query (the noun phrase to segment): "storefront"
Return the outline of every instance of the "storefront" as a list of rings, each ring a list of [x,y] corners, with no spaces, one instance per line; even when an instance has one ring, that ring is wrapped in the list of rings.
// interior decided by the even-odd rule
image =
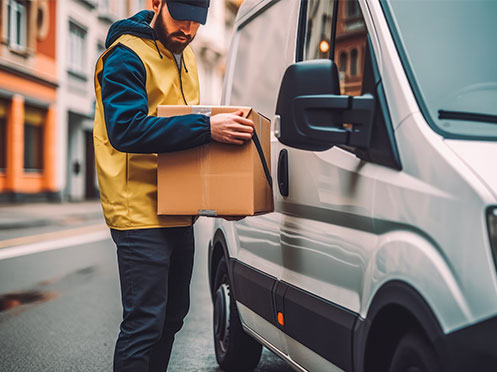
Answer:
[[[2,0],[0,4],[2,17],[0,55],[0,201],[20,201],[32,199],[55,199],[59,197],[57,187],[56,137],[57,123],[56,117],[57,71],[55,47],[56,43],[55,17],[56,13],[56,1],[36,1]]]

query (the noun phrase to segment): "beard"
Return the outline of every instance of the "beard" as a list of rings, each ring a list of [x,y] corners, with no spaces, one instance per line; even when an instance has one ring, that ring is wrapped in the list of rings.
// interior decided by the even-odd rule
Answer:
[[[163,21],[161,14],[158,15],[154,28],[158,39],[164,46],[168,50],[175,54],[181,54],[186,47],[192,42],[195,36],[187,35],[180,31],[170,33],[167,28]],[[182,41],[172,40],[176,36],[183,37],[187,39],[186,41],[180,42]]]

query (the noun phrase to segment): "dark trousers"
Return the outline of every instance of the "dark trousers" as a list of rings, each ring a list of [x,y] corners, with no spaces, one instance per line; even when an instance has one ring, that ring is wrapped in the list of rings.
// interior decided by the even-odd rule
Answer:
[[[189,310],[189,290],[193,266],[194,244],[193,227],[126,230],[124,231],[110,230],[117,249],[123,310],[123,319],[115,349],[114,360],[114,372],[164,372],[167,368],[175,335],[182,327],[184,318]]]

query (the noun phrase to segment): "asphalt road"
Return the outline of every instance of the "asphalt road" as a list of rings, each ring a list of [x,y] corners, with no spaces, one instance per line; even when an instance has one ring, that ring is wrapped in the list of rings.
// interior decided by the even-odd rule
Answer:
[[[0,372],[38,372],[42,371],[59,372],[100,372],[111,371],[113,348],[119,325],[121,314],[115,247],[109,238],[83,244],[82,236],[76,235],[70,237],[73,246],[0,260],[0,349],[2,353],[0,360]],[[217,365],[213,350],[211,317],[212,311],[207,282],[207,238],[210,221],[196,223],[196,257],[192,287],[192,306],[184,327],[177,337],[168,371],[186,372],[193,371],[221,372]],[[290,368],[266,349],[256,372],[291,372]]]

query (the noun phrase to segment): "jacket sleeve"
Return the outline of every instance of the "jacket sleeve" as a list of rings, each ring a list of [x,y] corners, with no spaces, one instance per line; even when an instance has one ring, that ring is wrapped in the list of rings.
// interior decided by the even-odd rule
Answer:
[[[210,142],[210,120],[209,116],[192,114],[183,116],[169,117],[162,117],[148,116],[149,109],[146,88],[146,71],[142,62],[134,52],[125,46],[118,45],[105,60],[101,79],[102,97],[106,126],[109,140],[112,146],[120,152],[139,153],[157,153],[183,150]]]

